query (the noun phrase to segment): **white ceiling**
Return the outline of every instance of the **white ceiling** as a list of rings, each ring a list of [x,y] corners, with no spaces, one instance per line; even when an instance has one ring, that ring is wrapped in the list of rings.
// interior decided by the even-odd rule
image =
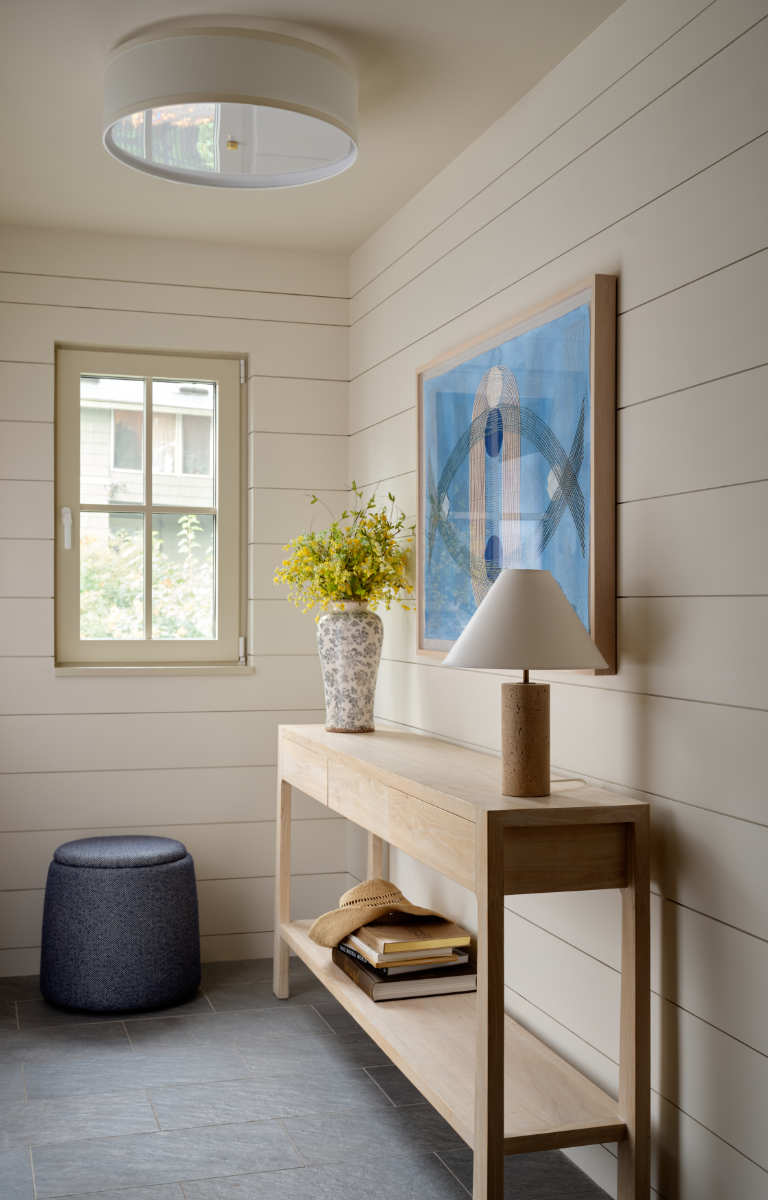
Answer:
[[[339,252],[351,251],[568,53],[618,5],[618,0],[275,0],[265,9],[245,3],[235,12],[226,0],[0,0],[0,170],[2,174],[0,222],[117,233],[180,237]],[[263,193],[189,187],[141,175],[112,160],[101,146],[102,66],[110,46],[137,28],[157,21],[200,14],[296,21],[336,40],[356,64],[360,82],[360,155],[355,166],[339,178],[306,187]]]

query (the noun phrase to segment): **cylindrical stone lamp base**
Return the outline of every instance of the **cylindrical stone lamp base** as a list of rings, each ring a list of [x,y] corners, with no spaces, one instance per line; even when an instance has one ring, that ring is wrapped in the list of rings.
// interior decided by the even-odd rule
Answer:
[[[549,684],[527,683],[501,684],[502,708],[502,795],[521,797],[545,796],[550,794],[550,725]]]

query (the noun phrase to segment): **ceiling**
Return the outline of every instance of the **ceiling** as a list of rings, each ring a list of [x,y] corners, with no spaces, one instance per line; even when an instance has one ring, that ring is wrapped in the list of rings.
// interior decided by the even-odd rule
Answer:
[[[266,7],[213,0],[0,0],[0,101],[4,117],[0,127],[0,222],[115,233],[191,238],[329,252],[350,252],[589,34],[618,4],[618,0],[274,0]],[[145,176],[111,159],[101,145],[102,80],[105,56],[116,41],[155,21],[206,14],[235,24],[237,18],[297,21],[336,42],[356,64],[360,83],[359,158],[354,167],[335,179],[305,187],[263,193],[192,187]]]

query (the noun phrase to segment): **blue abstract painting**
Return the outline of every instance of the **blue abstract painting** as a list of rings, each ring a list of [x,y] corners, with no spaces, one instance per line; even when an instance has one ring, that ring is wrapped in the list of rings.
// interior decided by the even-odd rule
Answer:
[[[444,649],[458,637],[503,566],[550,569],[585,626],[590,631],[590,502],[591,488],[590,301],[583,295],[540,318],[477,348],[472,357],[442,363],[422,373],[421,478],[422,646]]]

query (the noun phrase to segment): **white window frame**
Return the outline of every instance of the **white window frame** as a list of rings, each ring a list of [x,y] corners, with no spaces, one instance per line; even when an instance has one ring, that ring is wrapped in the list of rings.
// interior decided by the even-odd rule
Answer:
[[[243,564],[242,443],[241,367],[239,359],[129,351],[111,351],[58,347],[56,353],[56,506],[55,655],[58,668],[234,666],[241,663],[241,633],[244,604],[242,597]],[[84,640],[80,638],[80,569],[79,536],[81,511],[144,515],[145,621],[151,632],[151,534],[153,513],[194,513],[215,517],[216,637],[209,639]],[[142,502],[94,504],[80,501],[80,375],[122,376],[145,379],[143,455],[145,490]],[[212,506],[152,504],[152,379],[165,379],[216,383],[217,404],[213,424],[214,502]],[[71,537],[66,538],[63,514],[68,509],[71,514]]]

